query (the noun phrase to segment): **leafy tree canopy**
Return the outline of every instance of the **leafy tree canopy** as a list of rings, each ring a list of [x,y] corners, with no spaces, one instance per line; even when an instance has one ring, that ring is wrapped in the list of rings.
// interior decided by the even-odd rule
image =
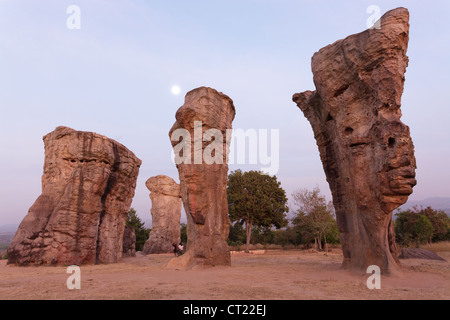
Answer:
[[[287,198],[285,192],[277,178],[257,171],[242,172],[241,170],[237,170],[230,173],[227,190],[230,220],[239,222],[246,225],[247,251],[250,241],[252,227],[255,226],[261,228],[272,228],[270,227],[280,228],[287,225],[286,212],[290,211],[287,205]]]
[[[325,245],[329,242],[338,242],[339,234],[334,213],[334,208],[331,202],[327,202],[325,197],[321,194],[320,189],[317,187],[311,191],[307,189],[300,189],[292,194],[294,204],[296,208],[295,212],[295,216],[292,221],[297,231],[301,236],[302,240],[307,243],[314,241],[316,249],[322,249],[322,241],[324,241]]]

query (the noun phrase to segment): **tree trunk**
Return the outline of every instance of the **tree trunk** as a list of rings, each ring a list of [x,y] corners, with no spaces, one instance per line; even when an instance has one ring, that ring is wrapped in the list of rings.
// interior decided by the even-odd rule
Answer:
[[[246,247],[245,252],[248,253],[249,253],[249,248],[251,236],[252,222],[248,222],[247,220],[246,225]]]
[[[318,240],[318,249],[316,250],[321,251],[322,249],[322,237],[320,232],[319,231]]]

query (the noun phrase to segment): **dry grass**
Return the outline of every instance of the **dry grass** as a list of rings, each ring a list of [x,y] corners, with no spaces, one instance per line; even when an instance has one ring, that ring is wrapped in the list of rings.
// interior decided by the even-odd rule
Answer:
[[[440,242],[429,244],[421,245],[420,248],[432,251],[437,253],[438,252],[450,252],[450,241],[442,241],[444,242]]]

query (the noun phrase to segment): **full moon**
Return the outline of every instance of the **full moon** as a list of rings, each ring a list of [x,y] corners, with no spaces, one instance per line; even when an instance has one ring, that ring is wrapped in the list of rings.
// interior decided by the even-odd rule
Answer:
[[[172,85],[171,91],[173,95],[178,95],[181,91],[180,87],[176,85],[174,85],[173,87]]]

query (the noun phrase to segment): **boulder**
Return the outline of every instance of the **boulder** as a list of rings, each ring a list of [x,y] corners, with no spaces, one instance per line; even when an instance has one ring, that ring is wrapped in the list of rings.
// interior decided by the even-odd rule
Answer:
[[[124,146],[113,140],[95,133],[78,131],[65,127],[59,127],[44,137],[45,153],[44,171],[42,178],[42,192],[21,223],[8,250],[8,263],[20,265],[74,265],[117,262],[121,260],[123,247],[122,243],[127,215],[134,195],[138,173],[141,162],[135,155]]]
[[[175,160],[179,174],[182,199],[187,218],[187,239],[186,252],[179,258],[175,258],[167,264],[169,268],[188,268],[225,265],[231,265],[229,248],[227,244],[230,222],[228,215],[228,205],[226,189],[228,181],[228,168],[227,161],[229,150],[227,135],[232,129],[232,122],[235,116],[235,108],[231,99],[226,95],[211,88],[201,87],[187,93],[184,105],[177,110],[176,121],[169,133],[175,156]]]
[[[180,230],[181,208],[182,204],[180,186],[170,177],[163,175],[159,175],[150,178],[146,181],[146,185],[150,192],[150,197],[152,204],[151,210],[152,220],[152,228],[148,239],[144,245],[143,254],[173,253],[173,243],[178,244],[180,241]]]
[[[399,259],[423,259],[430,260],[447,261],[434,252],[425,249],[417,248],[402,248],[401,250],[401,254],[399,255]]]
[[[406,8],[397,8],[386,13],[381,19],[381,28],[370,29],[338,41],[319,50],[312,58],[312,69],[316,90],[295,94],[293,100],[301,110],[312,126],[325,173],[332,193],[344,256],[343,267],[365,271],[369,265],[377,265],[385,273],[399,271],[398,249],[395,242],[392,220],[392,211],[406,202],[416,182],[415,177],[416,161],[414,155],[414,148],[409,129],[401,120],[401,100],[408,61],[406,54],[409,36],[409,14]]]

